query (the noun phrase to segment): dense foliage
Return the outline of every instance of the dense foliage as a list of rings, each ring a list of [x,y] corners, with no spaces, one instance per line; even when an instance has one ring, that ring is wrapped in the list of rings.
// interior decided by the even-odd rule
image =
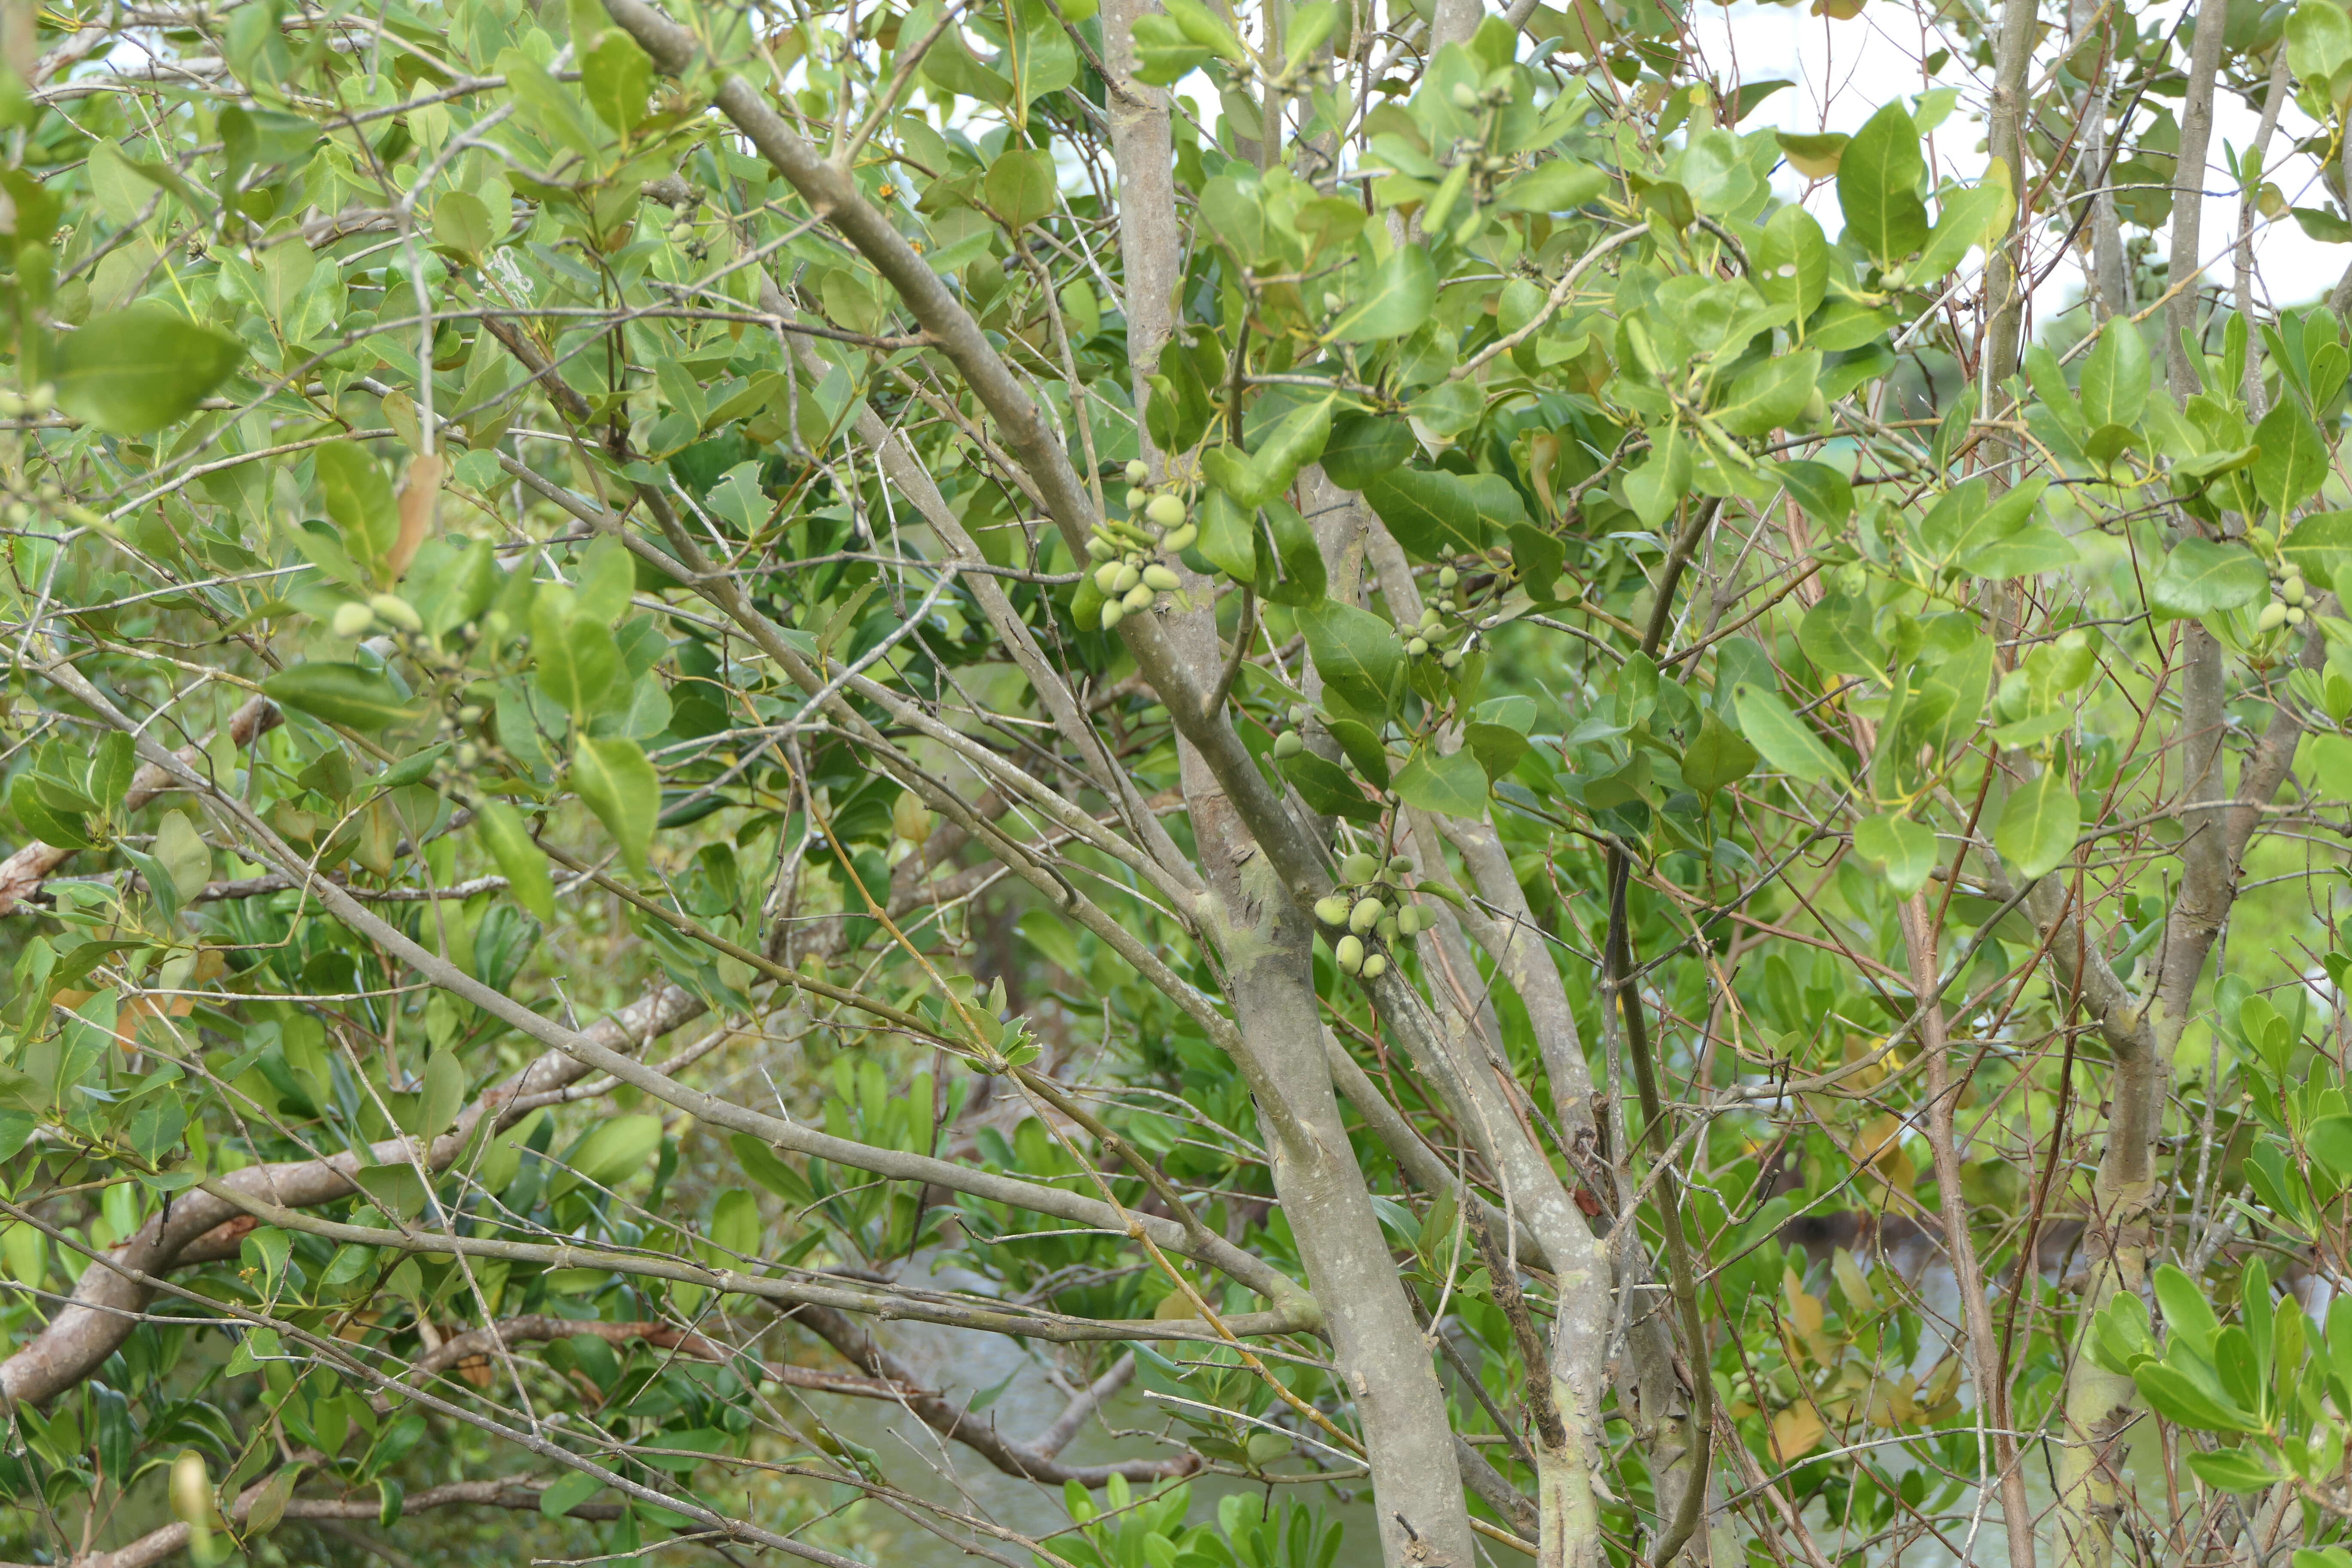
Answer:
[[[1710,61],[1679,3],[1018,0],[859,5],[11,4],[0,11],[0,479],[5,479],[0,1064],[0,1553],[46,1564],[704,1556],[1139,1568],[1886,1563],[1911,1550],[2061,1563],[2351,1563],[2352,1303],[2334,1302],[2352,1160],[2339,899],[2352,773],[2352,496],[2339,469],[2352,299],[2270,263],[2280,233],[2345,241],[2352,16],[2334,0],[1930,10],[1819,0],[1820,27],[1916,34],[1919,74],[1840,132],[1773,129],[1778,89]],[[991,1413],[1007,1336],[1067,1406],[1034,1430]],[[2239,222],[2213,234],[2198,191],[2222,184]],[[2217,102],[2258,129],[2217,149]]]

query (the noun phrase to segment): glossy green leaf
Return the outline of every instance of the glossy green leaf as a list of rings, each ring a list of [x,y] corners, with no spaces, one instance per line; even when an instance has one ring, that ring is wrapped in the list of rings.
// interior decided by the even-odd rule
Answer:
[[[1436,270],[1425,247],[1403,244],[1370,271],[1353,299],[1324,334],[1326,342],[1339,343],[1369,342],[1403,336],[1425,322],[1436,300]]]
[[[2179,618],[2198,616],[2247,606],[2268,595],[2269,576],[2260,559],[2244,545],[2189,538],[2179,541],[2167,557],[2150,589],[2150,606],[2161,616]]]
[[[2330,470],[2332,455],[2328,445],[2296,398],[2284,396],[2255,427],[2254,441],[2260,451],[2251,469],[2256,494],[2282,519],[2318,491]]]
[[[1925,245],[1929,234],[1927,213],[1918,190],[1927,172],[1916,126],[1900,102],[1889,102],[1874,113],[1843,151],[1837,173],[1837,195],[1846,226],[1846,237],[1886,267],[1902,262]]]
[[[387,674],[350,663],[317,662],[294,665],[262,682],[262,690],[275,701],[334,724],[371,732],[412,721],[423,714],[424,706],[403,695]]]
[[[156,305],[138,304],[98,317],[67,336],[57,351],[55,383],[58,405],[65,412],[112,435],[138,437],[186,416],[226,378],[247,354],[242,342]]]
[[[1465,751],[1442,755],[1425,747],[1414,754],[1395,774],[1393,788],[1399,797],[1412,807],[1443,815],[1475,818],[1486,814],[1489,779],[1474,756]]]
[[[2020,882],[2029,881],[2047,874],[2070,858],[2080,826],[2078,799],[2062,766],[2045,766],[2037,776],[2011,791],[1993,833],[1994,844]]]
[[[1760,437],[1792,424],[1801,416],[1817,389],[1822,357],[1818,350],[1808,349],[1774,357],[1743,374],[1728,389],[1710,416],[1733,435]]]
[[[2110,321],[2084,362],[2080,380],[2080,405],[2085,426],[2093,429],[2105,425],[2136,426],[2146,408],[2152,381],[2150,357],[2143,339],[2128,321]]]
[[[551,877],[548,857],[532,839],[520,812],[506,801],[485,797],[475,801],[476,825],[508,885],[523,907],[550,927],[555,922]]]
[[[1368,715],[1386,712],[1402,683],[1404,652],[1396,630],[1375,615],[1336,601],[1325,600],[1298,609],[1297,617],[1318,676],[1348,702]]]
[[[1699,730],[1685,747],[1681,759],[1681,772],[1685,784],[1701,795],[1710,797],[1727,786],[1750,775],[1759,760],[1759,753],[1738,732],[1724,723],[1711,709],[1702,713]]]
[[[1889,888],[1896,896],[1907,898],[1925,885],[1937,862],[1937,838],[1931,828],[1907,817],[1884,813],[1857,820],[1852,829],[1854,850],[1883,871]]]
[[[583,734],[575,738],[570,771],[571,784],[612,834],[621,848],[625,862],[634,870],[644,871],[652,836],[660,807],[660,784],[654,768],[636,742],[624,738],[598,739]]]
[[[1609,187],[1610,180],[1600,169],[1570,159],[1554,157],[1504,184],[1496,194],[1496,205],[1511,211],[1558,213],[1570,211],[1592,200]]]
[[[1328,479],[1343,489],[1360,490],[1381,475],[1400,468],[1413,453],[1414,442],[1409,424],[1397,416],[1346,412],[1334,419],[1319,461]]]
[[[1362,494],[1402,546],[1413,555],[1431,562],[1454,558],[1484,550],[1493,534],[1527,521],[1525,508],[1517,491],[1507,480],[1494,473],[1464,476],[1439,469],[1398,468],[1381,475],[1364,487]]]
[[[1736,693],[1740,729],[1747,742],[1778,772],[1809,783],[1844,782],[1846,774],[1843,764],[1789,709],[1777,693],[1757,686],[1742,685]]]

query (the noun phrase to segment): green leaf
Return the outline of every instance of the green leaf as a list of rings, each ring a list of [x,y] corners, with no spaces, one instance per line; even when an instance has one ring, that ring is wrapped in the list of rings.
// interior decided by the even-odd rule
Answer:
[[[1566,549],[1564,541],[1529,522],[1514,523],[1507,531],[1514,571],[1533,601],[1538,604],[1550,603],[1556,598],[1557,584],[1565,563]]]
[[[622,663],[616,642],[606,626],[586,616],[566,616],[552,595],[542,595],[534,606],[531,649],[536,678],[545,695],[578,721],[612,705],[620,694]]]
[[[1396,416],[1348,412],[1335,419],[1320,459],[1324,473],[1336,486],[1360,491],[1378,477],[1400,468],[1412,455],[1415,444],[1408,423]]]
[[[1524,733],[1508,726],[1496,723],[1474,721],[1465,725],[1463,731],[1465,747],[1471,752],[1490,780],[1499,781],[1511,772],[1530,749],[1530,743]]]
[[[1255,572],[1255,527],[1254,518],[1240,508],[1222,488],[1209,489],[1200,509],[1201,533],[1194,548],[1224,575],[1244,584],[1253,581]]]
[[[2079,801],[2062,766],[2054,762],[2034,778],[2011,792],[1993,834],[1994,844],[2020,882],[2033,880],[2052,871],[2071,856],[2079,828]]]
[[[1684,783],[1704,797],[1711,797],[1721,789],[1751,774],[1759,759],[1758,752],[1736,731],[1722,722],[1711,709],[1702,713],[1699,731],[1685,748],[1680,762]]]
[[[1349,704],[1370,715],[1387,712],[1402,683],[1404,653],[1395,629],[1378,616],[1354,606],[1326,599],[1298,609],[1296,616],[1318,674]]]
[[[1042,149],[1026,149],[1003,152],[990,167],[982,189],[983,199],[1002,221],[1015,231],[1036,222],[1050,214],[1055,207],[1056,182],[1051,153]]]
[[[381,464],[355,443],[337,440],[320,447],[315,455],[315,468],[328,513],[340,531],[342,547],[375,586],[389,586],[392,579],[390,558],[398,539],[399,516],[393,487]]]
[[[1935,833],[1923,824],[1892,814],[1881,814],[1858,820],[1852,830],[1854,850],[1885,872],[1888,887],[1899,897],[1907,898],[1925,885],[1937,860]]]
[[[1801,206],[1792,203],[1780,207],[1764,226],[1762,234],[1751,246],[1751,281],[1767,301],[1788,311],[1795,321],[1810,318],[1824,298],[1830,268],[1828,244],[1819,223]]]
[[[263,681],[262,689],[273,700],[332,723],[366,732],[411,722],[423,713],[424,706],[403,695],[388,676],[379,671],[346,662],[299,663]]]
[[[1436,270],[1426,247],[1402,244],[1371,272],[1351,305],[1339,315],[1325,336],[1325,342],[1347,343],[1371,342],[1404,336],[1426,321],[1436,300]]]
[[[1996,158],[1984,179],[1972,185],[1948,190],[1942,195],[1937,223],[1916,261],[1906,268],[1906,285],[1932,290],[1977,247],[1991,247],[2008,230],[2015,212],[2015,200],[2005,163]]]
[[[1742,683],[1736,693],[1739,724],[1746,740],[1777,771],[1808,783],[1845,782],[1845,770],[1836,758],[1788,708],[1776,692]]]
[[[2251,469],[2255,491],[2282,521],[2294,508],[2317,492],[2331,468],[2328,445],[2296,398],[2284,396],[2255,427],[2254,441],[2261,450]]]
[[[604,1489],[604,1484],[597,1476],[583,1471],[572,1471],[560,1477],[541,1491],[539,1503],[540,1510],[545,1518],[557,1519],[566,1516],[572,1509],[587,1502]]]
[[[65,338],[58,350],[55,379],[58,405],[65,412],[114,436],[138,436],[160,428],[187,415],[226,377],[245,357],[245,344],[231,336],[194,323],[160,305],[138,304],[100,315]]]
[[[2342,8],[2325,0],[2300,0],[2285,20],[2284,32],[2290,65],[2295,76],[2305,83],[2324,87],[2352,64],[2352,20]]]
[[[1823,463],[1800,459],[1769,464],[1769,470],[1812,521],[1834,529],[1843,525],[1853,510],[1852,487],[1845,475]]]
[[[41,841],[59,848],[87,849],[94,846],[82,814],[53,807],[37,795],[34,779],[30,773],[20,773],[9,783],[9,805],[24,829]]]
[[[2077,562],[2080,556],[2072,543],[2056,531],[2041,523],[2032,523],[1999,542],[1960,556],[1955,563],[1968,576],[1993,580],[2030,576],[2062,569]]]
[[[2185,1458],[2191,1470],[2208,1484],[2224,1491],[2245,1493],[2266,1490],[2282,1478],[2248,1449],[2241,1448],[2211,1452],[2189,1451]]]
[[[1923,247],[1930,234],[1927,211],[1917,188],[1927,174],[1917,130],[1901,102],[1889,102],[1878,110],[1853,136],[1843,152],[1837,174],[1837,195],[1846,226],[1846,236],[1884,266],[1897,265]]]
[[[1355,779],[1336,763],[1310,750],[1279,761],[1278,767],[1309,808],[1323,816],[1338,816],[1366,823],[1376,823],[1383,813],[1380,802],[1368,798]]]
[[[1508,182],[1496,194],[1495,205],[1508,211],[1561,213],[1579,207],[1601,195],[1609,186],[1609,177],[1597,168],[1566,158],[1553,158]]]
[[[464,1105],[467,1083],[465,1069],[456,1056],[446,1049],[436,1049],[430,1053],[424,1075],[416,1125],[412,1130],[417,1136],[435,1138],[452,1126]]]
[[[1837,590],[1824,595],[1804,616],[1799,627],[1799,646],[1820,668],[1839,674],[1871,677],[1881,675],[1886,665],[1886,651],[1872,630],[1869,602]]]
[[[575,738],[570,774],[572,786],[612,834],[622,850],[625,862],[634,870],[644,871],[660,805],[660,785],[656,771],[636,742],[620,737],[599,739],[582,734]]]
[[[2079,401],[2085,427],[2094,429],[2105,425],[2137,426],[2146,408],[2152,378],[2150,357],[2139,332],[2127,321],[2111,321],[2082,366]]]
[[[1391,784],[1391,760],[1378,734],[1370,725],[1334,714],[1325,717],[1325,727],[1360,773],[1378,788],[1385,791]]]
[[[476,822],[486,845],[520,903],[550,928],[555,921],[549,858],[531,838],[520,813],[507,801],[481,797],[475,804]]]
[[[2306,515],[2282,542],[2281,552],[2285,564],[2298,569],[2305,577],[2325,588],[2335,588],[2339,565],[2352,554],[2352,511],[2329,511]]]
[[[433,205],[433,237],[435,247],[469,261],[488,251],[498,237],[489,210],[480,199],[467,193],[452,191],[442,195]]]
[[[1694,475],[1692,444],[1678,422],[1653,434],[1654,445],[1645,462],[1624,477],[1624,496],[1643,525],[1659,529],[1692,492]]]
[[[2150,1362],[2142,1363],[2136,1371],[2135,1381],[2153,1409],[2168,1420],[2200,1430],[2246,1433],[2260,1432],[2262,1425],[2253,1416],[2225,1403],[2217,1394],[2203,1389],[2180,1371],[2166,1363]]]
[[[1817,389],[1822,357],[1818,350],[1808,349],[1774,357],[1743,374],[1732,384],[1710,416],[1724,428],[1738,436],[1759,437],[1788,426],[1800,417]]]
[[[424,1209],[427,1194],[424,1181],[413,1165],[399,1163],[360,1167],[352,1177],[379,1209],[391,1217],[403,1222],[414,1220]]]
[[[2306,1135],[2306,1147],[2310,1154],[2341,1181],[2352,1182],[2352,1115],[2338,1114],[2320,1118],[2313,1122]]]
[[[1393,790],[1410,806],[1447,816],[1475,818],[1486,814],[1489,789],[1487,774],[1466,751],[1440,756],[1425,747],[1414,754],[1395,775]]]
[[[1467,477],[1435,469],[1400,468],[1378,477],[1362,489],[1366,500],[1403,548],[1423,560],[1440,561],[1485,550],[1492,531],[1506,531],[1527,520],[1524,505],[1516,489],[1501,476],[1484,473]]]
[[[583,1137],[564,1160],[577,1178],[609,1187],[643,1167],[661,1144],[662,1119],[653,1114],[623,1115],[598,1123]]]
[[[616,27],[607,30],[580,63],[582,89],[592,110],[605,125],[626,136],[646,120],[652,77],[652,61],[629,36]]]
[[[2259,558],[2246,546],[2190,538],[2180,541],[2169,553],[2150,589],[2150,605],[2160,619],[2195,617],[2250,605],[2268,594],[2269,574]]]
[[[749,1133],[731,1133],[728,1142],[744,1173],[790,1205],[802,1208],[813,1201],[814,1194],[806,1180],[769,1147]]]

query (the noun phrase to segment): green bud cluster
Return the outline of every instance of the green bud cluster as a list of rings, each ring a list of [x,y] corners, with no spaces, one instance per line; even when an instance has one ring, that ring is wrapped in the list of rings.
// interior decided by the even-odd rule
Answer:
[[[1447,672],[1457,669],[1472,644],[1473,634],[1465,632],[1454,642],[1454,633],[1447,625],[1447,612],[1433,603],[1425,605],[1418,624],[1399,626],[1396,630],[1408,658],[1418,659],[1434,656]],[[1453,567],[1443,568],[1438,578],[1441,588],[1451,589],[1460,579]]]
[[[1150,475],[1147,466],[1138,459],[1126,465],[1128,520],[1101,519],[1087,542],[1096,585],[1105,597],[1098,625],[1103,631],[1112,631],[1122,618],[1155,608],[1160,595],[1177,590],[1181,579],[1160,557],[1180,554],[1198,539],[1198,526],[1189,520],[1189,507],[1181,495],[1171,489],[1155,494],[1144,488]]]
[[[2265,634],[2285,627],[2301,627],[2308,618],[2310,594],[2297,565],[2284,565],[2271,568],[2273,597],[2258,616],[2257,631]]]
[[[1360,850],[1344,857],[1339,868],[1340,887],[1317,901],[1313,910],[1318,921],[1336,934],[1332,942],[1334,960],[1344,973],[1369,980],[1379,978],[1389,968],[1390,957],[1370,943],[1391,948],[1398,941],[1412,939],[1433,924],[1433,914],[1423,907],[1403,900],[1402,881],[1413,872],[1412,858],[1400,855],[1386,860]]]

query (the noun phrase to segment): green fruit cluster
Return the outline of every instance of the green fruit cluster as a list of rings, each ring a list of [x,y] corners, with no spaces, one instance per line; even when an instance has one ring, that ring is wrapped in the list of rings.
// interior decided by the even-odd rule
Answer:
[[[2310,594],[2297,566],[2272,567],[2273,597],[2258,616],[2257,628],[2260,633],[2269,633],[2283,627],[2301,627],[2307,619]]]
[[[1391,948],[1399,939],[1412,939],[1434,922],[1431,910],[1402,900],[1402,880],[1414,869],[1411,858],[1399,855],[1386,861],[1361,851],[1346,856],[1339,868],[1340,887],[1317,901],[1313,910],[1320,923],[1339,933],[1332,942],[1335,961],[1343,972],[1370,980],[1386,973],[1390,962],[1386,952],[1367,946],[1369,941]]]
[[[1129,520],[1102,519],[1087,541],[1086,550],[1094,564],[1094,583],[1104,597],[1097,622],[1102,631],[1112,631],[1124,617],[1153,609],[1161,595],[1178,589],[1181,580],[1160,557],[1180,554],[1198,539],[1198,526],[1189,520],[1189,508],[1183,497],[1169,489],[1154,495],[1143,488],[1150,470],[1139,459],[1127,464]]]

